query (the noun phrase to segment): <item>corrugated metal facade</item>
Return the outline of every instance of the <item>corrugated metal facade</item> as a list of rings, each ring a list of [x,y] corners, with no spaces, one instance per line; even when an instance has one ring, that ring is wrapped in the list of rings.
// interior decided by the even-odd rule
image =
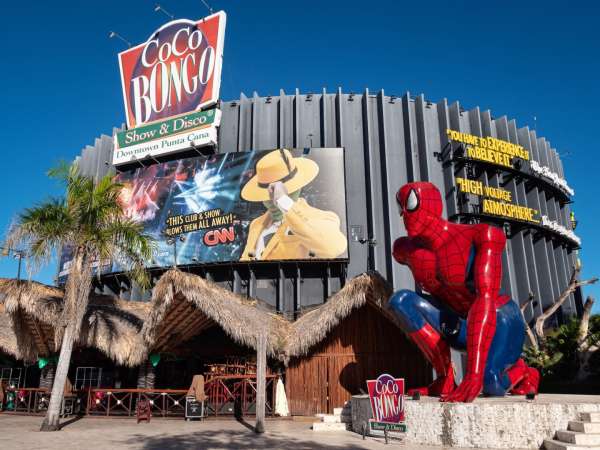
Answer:
[[[449,105],[445,99],[437,103],[428,102],[423,96],[412,97],[408,92],[401,97],[385,95],[383,91],[373,94],[367,90],[360,94],[340,92],[334,93],[286,95],[282,90],[278,96],[260,97],[256,94],[251,98],[241,95],[240,99],[221,103],[222,114],[218,151],[224,152],[306,147],[345,147],[347,206],[349,230],[362,230],[367,242],[363,244],[350,239],[348,267],[314,263],[298,265],[289,263],[258,266],[238,265],[200,269],[201,273],[234,290],[264,298],[285,314],[322,301],[349,278],[368,270],[377,270],[397,288],[415,288],[409,269],[393,262],[390,248],[395,238],[406,234],[395,201],[395,193],[403,183],[420,180],[431,181],[443,190],[446,201],[444,214],[464,222],[479,200],[473,196],[460,200],[456,190],[455,177],[468,175],[490,185],[510,190],[515,203],[533,208],[570,230],[569,198],[530,177],[491,168],[440,161],[439,155],[450,147],[446,130],[451,129],[479,136],[490,136],[521,145],[530,152],[531,158],[564,178],[563,166],[558,154],[548,141],[527,128],[517,128],[516,122],[505,117],[493,118],[489,111],[463,110],[458,101]],[[528,319],[553,302],[566,286],[577,257],[575,249],[564,240],[531,227],[511,227],[504,262],[503,291],[522,302],[533,292],[538,301],[526,312]],[[112,138],[103,135],[94,145],[83,150],[79,163],[85,173],[100,175],[111,169]],[[562,308],[562,314],[574,315],[581,306],[580,294],[569,299]],[[139,298],[140,293],[129,293],[132,298]]]

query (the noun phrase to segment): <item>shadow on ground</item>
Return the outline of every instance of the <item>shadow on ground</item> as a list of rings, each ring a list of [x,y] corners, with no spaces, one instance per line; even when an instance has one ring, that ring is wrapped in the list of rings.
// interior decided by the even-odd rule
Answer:
[[[259,435],[249,431],[242,431],[229,433],[219,432],[213,432],[208,430],[189,433],[177,436],[163,434],[163,435],[150,436],[143,434],[135,435],[123,443],[147,450],[161,450],[186,448],[201,449],[281,449],[291,450],[336,449],[358,450],[366,447],[349,444],[336,445],[320,442],[316,439],[310,440],[292,438],[288,435],[282,435],[276,432],[271,432]]]
[[[60,430],[62,430],[70,425],[79,421],[85,417],[82,415],[78,415],[80,416],[75,416],[67,420],[63,421],[60,422]]]

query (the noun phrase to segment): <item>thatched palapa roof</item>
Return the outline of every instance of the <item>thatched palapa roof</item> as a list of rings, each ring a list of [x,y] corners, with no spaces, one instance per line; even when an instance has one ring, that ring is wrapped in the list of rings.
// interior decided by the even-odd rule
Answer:
[[[5,311],[4,306],[0,303],[0,351],[5,353],[11,356],[18,358],[18,349],[17,340],[12,328],[8,315]]]
[[[16,355],[19,359],[34,360],[41,356],[46,356],[57,351],[60,346],[62,331],[58,325],[61,317],[64,293],[61,289],[49,286],[33,281],[0,279],[0,291],[10,326],[18,342]],[[96,348],[120,364],[137,365],[144,354],[140,333],[143,322],[148,312],[148,305],[124,301],[114,297],[91,294],[87,311],[82,326],[82,330],[77,343],[83,346]]]
[[[277,356],[283,348],[283,341],[287,332],[288,322],[279,316],[268,311],[259,301],[238,295],[196,275],[176,270],[170,270],[163,275],[154,288],[151,311],[142,332],[146,345],[154,351],[164,351],[177,344],[185,341],[216,324],[237,343],[256,349],[257,338],[260,332],[267,332],[267,353],[272,356]]]
[[[376,272],[362,274],[348,281],[342,289],[328,299],[326,303],[306,313],[291,325],[289,333],[286,338],[285,353],[286,359],[307,354],[313,347],[325,339],[328,333],[355,310],[369,303],[376,307],[383,314],[392,319],[385,306],[392,290],[388,283]]]
[[[153,290],[152,302],[148,303],[121,300],[115,297],[92,294],[77,345],[96,348],[120,364],[134,366],[143,362],[149,353],[167,352],[214,326],[218,326],[238,344],[256,348],[257,338],[262,333],[267,333],[267,353],[286,362],[292,357],[305,355],[328,335],[330,331],[355,310],[367,304],[374,306],[384,315],[394,320],[385,307],[392,289],[381,276],[374,272],[361,275],[349,281],[324,304],[304,314],[296,322],[291,322],[274,313],[261,301],[241,296],[199,276],[174,269],[164,273]],[[0,299],[6,310],[4,321],[10,325],[8,332],[2,324],[3,317],[0,313],[0,349],[21,359],[31,360],[57,351],[60,341],[60,332],[57,328],[62,310],[63,290],[36,282],[0,279]]]

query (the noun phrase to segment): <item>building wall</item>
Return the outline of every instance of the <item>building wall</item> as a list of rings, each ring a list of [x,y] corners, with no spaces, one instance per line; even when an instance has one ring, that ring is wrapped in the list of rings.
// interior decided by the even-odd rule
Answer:
[[[368,305],[354,311],[328,334],[327,338],[314,348],[307,356],[292,360],[287,368],[285,381],[289,407],[292,415],[313,415],[317,413],[332,413],[334,407],[342,407],[352,396],[366,390],[365,379],[375,379],[382,373],[388,373],[396,377],[405,378],[408,388],[426,385],[431,381],[432,370],[420,352],[406,337],[397,326],[393,324],[372,306]]]
[[[282,147],[345,147],[349,229],[359,225],[375,245],[350,242],[347,276],[351,277],[368,270],[377,270],[397,288],[414,288],[414,281],[409,270],[393,261],[390,249],[395,238],[406,233],[398,213],[394,195],[400,186],[411,181],[431,181],[443,190],[446,200],[444,213],[449,217],[455,217],[463,211],[457,201],[455,176],[464,176],[465,170],[441,163],[436,156],[448,145],[446,128],[481,136],[491,136],[521,145],[530,151],[532,158],[564,177],[562,162],[548,141],[527,128],[517,128],[516,122],[505,117],[493,118],[490,112],[476,108],[465,112],[458,102],[450,104],[444,99],[436,104],[428,101],[422,95],[414,97],[407,93],[400,97],[386,95],[382,90],[373,95],[367,90],[362,94],[343,93],[340,89],[337,93],[301,94],[286,95],[282,90],[279,96],[246,98],[243,94],[238,101],[223,102],[222,107],[223,116],[219,139],[219,151],[261,150]],[[503,263],[503,290],[521,303],[533,292],[538,303],[525,312],[529,319],[551,304],[566,286],[576,258],[574,250],[551,238],[525,228],[513,232],[508,241]],[[537,183],[531,184],[525,179],[510,178],[496,170],[481,173],[479,178],[494,186],[501,186],[509,190],[520,205],[533,207],[569,229],[569,205]],[[561,310],[567,315],[576,314],[575,297],[571,296]]]
[[[264,299],[282,312],[291,315],[303,308],[322,302],[343,285],[345,279],[369,270],[377,270],[397,288],[415,288],[410,270],[393,261],[390,249],[395,238],[406,234],[394,198],[398,188],[406,182],[422,180],[432,182],[442,189],[446,201],[444,213],[455,220],[463,220],[475,199],[468,199],[465,205],[457,201],[455,177],[464,176],[470,168],[440,162],[437,155],[448,147],[447,128],[480,136],[490,136],[520,144],[530,151],[532,158],[564,177],[563,166],[558,154],[548,141],[526,127],[518,128],[515,122],[504,117],[494,118],[490,112],[476,108],[465,111],[458,102],[450,104],[444,99],[437,103],[407,93],[400,97],[387,95],[382,91],[373,94],[367,90],[359,94],[338,92],[334,93],[302,94],[298,92],[265,97],[241,95],[240,99],[221,103],[222,117],[217,152],[264,150],[282,147],[344,147],[349,232],[360,229],[369,242],[349,241],[349,264],[279,264],[256,266],[246,264],[202,269],[202,274],[235,291]],[[528,321],[553,303],[567,284],[572,268],[576,262],[576,251],[562,241],[527,227],[512,227],[503,259],[503,290],[521,303],[533,292],[537,301],[525,311]],[[570,209],[567,203],[544,185],[522,177],[511,177],[498,169],[474,170],[477,178],[492,186],[500,186],[511,191],[516,203],[534,208],[568,228]],[[103,135],[94,145],[83,150],[79,163],[87,174],[101,175],[111,169],[112,138]],[[575,314],[581,306],[573,294],[562,308],[558,316]],[[136,299],[144,297],[135,287],[118,293]]]

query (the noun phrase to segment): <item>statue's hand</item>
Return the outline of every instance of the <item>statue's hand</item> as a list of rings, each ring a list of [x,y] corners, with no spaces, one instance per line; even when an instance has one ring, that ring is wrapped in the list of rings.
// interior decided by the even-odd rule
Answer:
[[[472,402],[481,392],[483,388],[483,377],[479,375],[466,375],[458,387],[449,394],[441,398],[441,401],[446,402]]]

